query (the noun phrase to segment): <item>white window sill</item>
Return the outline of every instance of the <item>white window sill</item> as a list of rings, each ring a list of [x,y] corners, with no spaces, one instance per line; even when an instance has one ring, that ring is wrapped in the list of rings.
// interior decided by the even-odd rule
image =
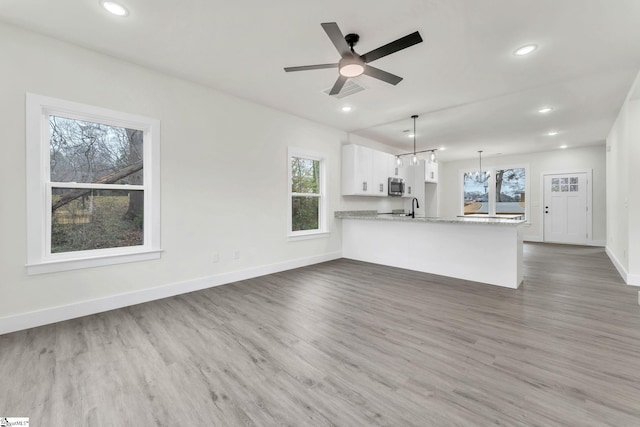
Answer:
[[[89,268],[111,265],[156,259],[161,257],[161,250],[149,250],[139,252],[124,254],[116,254],[100,256],[96,256],[89,258],[81,258],[58,260],[44,261],[39,263],[29,264],[26,265],[28,275],[34,275]]]
[[[318,232],[319,231],[315,231],[313,232],[304,233],[298,234],[289,234],[288,239],[290,241],[307,240],[312,239],[323,238],[327,238],[331,235],[330,234],[329,232],[322,231]]]

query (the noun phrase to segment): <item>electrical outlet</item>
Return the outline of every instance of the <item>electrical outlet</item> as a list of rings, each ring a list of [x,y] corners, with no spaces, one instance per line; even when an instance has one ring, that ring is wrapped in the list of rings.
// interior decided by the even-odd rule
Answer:
[[[213,252],[211,256],[212,262],[214,263],[218,263],[219,261],[219,253],[217,252]]]
[[[234,251],[234,258],[235,260],[239,260],[240,258],[240,252],[241,251],[238,250]]]

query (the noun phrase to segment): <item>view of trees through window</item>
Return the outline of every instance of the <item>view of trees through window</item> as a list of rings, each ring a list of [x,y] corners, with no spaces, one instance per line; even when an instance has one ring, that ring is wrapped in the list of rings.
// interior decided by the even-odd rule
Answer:
[[[465,174],[463,193],[464,201],[464,214],[489,214],[492,210],[492,206],[489,205],[490,193],[495,190],[495,214],[525,214],[525,201],[526,175],[525,168],[507,168],[493,171],[495,186],[493,190],[490,185],[490,180],[480,182],[474,179],[475,175],[474,173]]]
[[[292,231],[315,230],[319,229],[320,187],[320,161],[316,160],[297,157],[291,157],[292,195]]]
[[[489,192],[488,194],[489,181],[479,182],[473,179],[474,174],[465,174],[463,195],[464,193],[464,214],[489,214],[489,208],[488,203],[489,199]]]
[[[54,116],[49,116],[50,138],[51,228],[51,252],[55,253],[96,249],[143,245],[144,200],[143,179],[143,131]]]
[[[496,170],[495,176],[496,180],[496,214],[521,214],[525,212],[525,168],[514,168],[512,169],[506,169]]]

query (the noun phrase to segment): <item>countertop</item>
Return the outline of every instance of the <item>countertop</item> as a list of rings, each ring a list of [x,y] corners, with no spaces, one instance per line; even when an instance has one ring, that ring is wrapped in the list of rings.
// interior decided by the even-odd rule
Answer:
[[[375,211],[364,210],[366,211],[336,211],[334,217],[341,219],[351,219],[370,220],[393,221],[409,222],[424,223],[441,223],[464,224],[478,224],[508,226],[517,226],[525,223],[525,221],[505,218],[489,217],[484,218],[480,217],[417,217],[413,218],[405,214],[389,213],[379,213]]]

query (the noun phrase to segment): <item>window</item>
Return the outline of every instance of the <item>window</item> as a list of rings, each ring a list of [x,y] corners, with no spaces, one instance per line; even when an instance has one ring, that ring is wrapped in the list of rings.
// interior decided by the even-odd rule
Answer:
[[[526,174],[524,168],[512,168],[510,169],[498,169],[495,171],[496,183],[496,201],[495,206],[496,214],[525,214],[526,186]]]
[[[27,94],[27,241],[28,249],[27,270],[30,275],[141,260],[159,258],[159,120],[152,119],[37,95]]]
[[[482,181],[478,181],[474,179],[475,174],[465,174],[463,194],[464,196],[464,215],[473,214],[488,214],[489,212],[488,204],[489,200],[489,180]]]
[[[290,203],[289,214],[289,237],[318,235],[326,232],[325,197],[325,161],[322,156],[298,150],[289,149],[289,199]]]
[[[477,179],[483,175],[472,170],[463,172],[463,206],[462,210],[464,215],[478,214],[495,215],[522,215],[527,219],[528,207],[528,201],[526,197],[528,190],[527,173],[528,167],[497,168],[488,169],[489,179]]]

